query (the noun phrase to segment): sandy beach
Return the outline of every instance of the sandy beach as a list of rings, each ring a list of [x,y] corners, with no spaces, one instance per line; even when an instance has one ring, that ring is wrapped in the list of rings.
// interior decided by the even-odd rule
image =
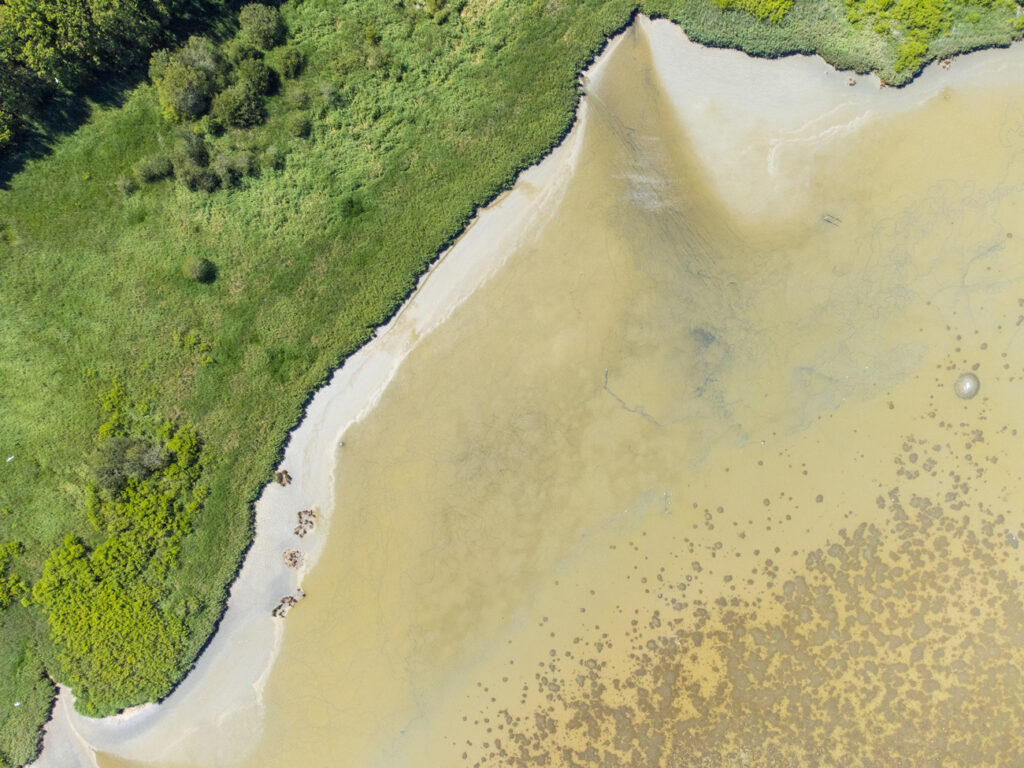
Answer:
[[[455,515],[467,539],[458,552],[470,587],[473,568],[493,568],[508,603],[482,592],[464,617],[459,597],[439,607],[401,604],[407,572],[362,604],[345,595],[345,619],[389,606],[437,641],[437,657],[379,628],[365,633],[389,649],[388,670],[367,660],[363,692],[414,673],[439,686],[400,694],[390,733],[368,735],[366,766],[423,764],[480,749],[447,741],[433,753],[401,742],[429,743],[434,725],[454,728],[467,711],[497,721],[494,699],[518,702],[518,686],[535,687],[536,667],[551,664],[549,685],[567,685],[551,660],[576,635],[589,646],[611,647],[591,626],[619,626],[627,604],[647,623],[660,604],[647,585],[662,581],[661,571],[624,558],[627,549],[651,563],[671,563],[688,546],[707,600],[731,598],[739,577],[712,582],[726,508],[774,512],[797,496],[791,515],[770,520],[748,538],[733,539],[721,554],[765,569],[753,548],[822,541],[835,534],[835,521],[817,517],[814,498],[830,487],[851,510],[872,507],[887,489],[851,485],[842,468],[853,465],[872,478],[889,477],[892,454],[878,451],[872,423],[896,434],[922,433],[920,403],[933,398],[937,381],[921,372],[929,366],[996,365],[995,352],[1020,343],[1016,337],[972,356],[914,339],[911,326],[970,316],[994,340],[1013,320],[980,321],[981,309],[949,291],[961,275],[926,269],[923,255],[893,267],[920,292],[910,297],[858,283],[857,274],[882,268],[855,260],[859,244],[902,231],[899,221],[871,229],[856,217],[870,208],[872,166],[860,182],[839,184],[840,166],[882,133],[911,143],[914,134],[897,121],[915,110],[936,109],[958,89],[998,88],[1024,81],[1024,48],[985,52],[957,59],[948,71],[932,67],[907,89],[880,88],[877,79],[837,72],[815,56],[766,61],[689,43],[677,26],[641,18],[583,74],[585,93],[575,126],[561,146],[484,211],[429,271],[399,313],[318,392],[288,443],[282,463],[292,482],[268,485],[256,505],[256,536],[218,632],[188,678],[165,702],[99,721],[75,714],[68,691],[61,692],[37,767],[248,764],[285,687],[284,673],[316,679],[315,641],[327,631],[302,611],[332,611],[336,597],[322,596],[328,536],[350,536],[343,509],[360,515],[350,534],[375,544],[366,569],[389,557],[412,571],[435,530],[386,488],[387,473],[407,457],[437,450],[436,464],[414,464],[406,477],[439,506],[450,491],[430,483],[461,461],[476,507],[497,506],[492,488],[539,471],[530,457],[546,456],[540,501],[516,496],[501,528],[537,536],[537,549],[504,561]],[[493,413],[495,442],[514,434],[527,448],[492,465],[473,463],[513,448],[461,446],[460,421],[476,418],[437,393],[426,405],[414,401],[405,359],[440,378],[451,361],[485,357],[510,330],[487,326],[487,317],[516,318],[533,298],[520,330],[543,334],[550,360],[571,365],[565,383],[528,357],[497,361],[479,375],[480,401],[507,396]],[[774,280],[815,249],[823,231],[834,235],[826,266],[763,293],[734,294],[732,286]],[[585,173],[594,156],[609,164],[618,198],[571,197],[598,179]],[[625,200],[639,221],[671,207],[674,228],[653,236],[614,218]],[[431,442],[396,436],[427,405],[453,415],[443,426],[424,426]],[[609,242],[620,236],[627,245],[597,253],[603,230],[569,227],[606,204]],[[535,502],[572,510],[557,520],[511,522],[516,510]],[[1005,161],[966,154],[950,160],[951,177],[975,164],[984,175]],[[679,382],[702,377],[711,395],[681,400]],[[523,672],[503,670],[492,649],[513,646]],[[673,539],[681,522],[667,513],[692,507],[692,538]],[[992,480],[1012,502],[1015,479],[993,461]],[[577,262],[566,256],[553,265],[545,253],[567,254],[576,240],[595,248]],[[985,396],[1012,398],[1011,381],[985,379]],[[686,328],[680,339],[648,339],[642,334],[659,326]],[[284,597],[302,598],[310,592],[287,619],[270,616]],[[312,530],[300,539],[293,532],[300,510],[316,513]],[[671,244],[682,243],[699,255],[681,272]],[[761,479],[734,483],[723,475],[742,464]],[[549,274],[546,290],[497,285],[511,274],[536,287]],[[356,477],[385,494],[373,499],[344,483]],[[479,329],[484,348],[450,358]],[[801,567],[795,548],[767,568]],[[395,517],[393,527],[364,522],[382,508]],[[867,329],[863,334],[844,333],[845,310]],[[303,565],[286,568],[281,552],[299,549]],[[630,94],[628,84],[639,72],[650,92]],[[460,631],[431,624],[434,613],[450,616]],[[394,453],[376,447],[378,433],[395,437]],[[660,286],[677,286],[680,293],[644,301]],[[731,258],[699,258],[706,251],[734,248]],[[746,254],[756,249],[766,266],[752,271]],[[335,628],[356,647],[366,640],[347,628]],[[521,372],[538,401],[521,399]],[[291,638],[307,653],[280,656]],[[535,702],[524,694],[519,709],[528,720]],[[827,462],[815,442],[840,447]],[[322,709],[310,715],[318,727],[330,728]],[[989,435],[992,456],[1010,447]],[[754,398],[748,383],[757,376],[765,391]],[[799,309],[810,295],[822,296],[820,306]],[[429,691],[459,692],[437,703]],[[634,473],[627,478],[604,468],[625,466]],[[567,465],[572,456],[583,456],[584,469]],[[263,748],[271,760],[284,740]],[[562,398],[545,411],[542,397]],[[529,442],[541,422],[544,440]],[[880,350],[887,338],[907,340]]]

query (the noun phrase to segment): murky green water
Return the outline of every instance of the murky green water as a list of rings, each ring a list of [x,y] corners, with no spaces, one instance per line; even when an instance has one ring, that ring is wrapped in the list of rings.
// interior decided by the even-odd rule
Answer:
[[[743,216],[717,198],[653,68],[645,34],[632,30],[594,89],[578,172],[552,220],[408,359],[377,409],[347,435],[338,472],[338,504],[324,556],[304,585],[309,597],[289,615],[283,650],[264,695],[267,717],[262,736],[238,747],[246,766],[441,766],[1010,765],[1024,747],[1022,554],[1024,401],[1024,89],[1016,86],[950,88],[915,109],[873,119],[840,140],[807,145],[800,170],[812,181],[800,205],[778,198],[756,216]],[[972,401],[957,400],[951,385],[964,370],[977,370],[982,392]]]

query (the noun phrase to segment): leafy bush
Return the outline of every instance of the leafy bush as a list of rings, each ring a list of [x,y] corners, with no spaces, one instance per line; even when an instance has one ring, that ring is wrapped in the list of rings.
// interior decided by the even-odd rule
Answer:
[[[379,46],[382,40],[382,35],[376,26],[372,24],[369,24],[363,27],[363,39],[365,44],[370,47]]]
[[[172,121],[196,118],[208,109],[214,90],[214,84],[207,74],[178,60],[171,60],[163,71],[161,78],[157,83],[158,94],[162,113],[165,119]]]
[[[242,7],[239,13],[239,24],[242,32],[260,48],[269,49],[280,43],[284,35],[284,28],[279,11],[275,8],[259,3],[252,3]]]
[[[260,93],[252,91],[243,84],[236,84],[221,92],[214,98],[210,113],[223,124],[235,127],[251,127],[264,122],[266,118],[265,97]]]
[[[243,61],[254,59],[261,59],[264,53],[251,45],[248,41],[239,37],[236,37],[225,45],[224,51],[226,60],[232,67],[236,67]]]
[[[167,120],[173,121],[195,119],[207,111],[214,93],[223,85],[226,68],[224,59],[214,44],[205,38],[191,37],[186,46],[169,56],[165,64],[158,61],[156,70],[159,74],[156,84],[162,113]]]
[[[259,157],[266,167],[278,170],[283,169],[285,162],[285,154],[276,144],[270,144]]]
[[[302,71],[305,65],[305,58],[301,51],[294,47],[289,46],[284,48],[276,58],[277,68],[281,75],[289,79],[297,77]]]
[[[870,24],[877,34],[890,34],[895,31],[902,40],[893,69],[897,73],[916,73],[924,65],[932,41],[950,32],[953,21],[953,5],[946,0],[846,0],[847,18],[851,24]],[[987,6],[993,4],[988,0],[969,0],[956,4]]]
[[[209,259],[193,255],[185,259],[182,268],[182,272],[185,277],[191,280],[201,283],[208,283],[214,281],[216,274],[216,269],[214,264]]]
[[[248,59],[240,63],[235,72],[235,84],[255,94],[265,94],[271,91],[275,83],[275,74],[262,60]]]
[[[138,181],[143,183],[156,181],[165,177],[172,175],[173,171],[171,160],[165,154],[160,153],[148,156],[138,161],[133,167],[133,171],[135,176]]]
[[[287,123],[288,132],[293,136],[303,138],[307,138],[310,134],[312,125],[308,116],[302,113],[299,113],[289,116]]]
[[[209,151],[203,136],[192,133],[184,135],[175,148],[173,163],[174,173],[178,180],[190,191],[200,191],[213,192],[219,185],[219,178],[208,169],[209,161]]]
[[[192,124],[192,130],[195,135],[203,137],[209,136],[214,137],[220,136],[223,133],[224,127],[212,114],[206,114]]]
[[[173,163],[176,174],[180,165],[186,163],[193,163],[201,167],[206,167],[209,163],[209,149],[204,137],[183,130],[179,139],[175,144],[173,156]]]

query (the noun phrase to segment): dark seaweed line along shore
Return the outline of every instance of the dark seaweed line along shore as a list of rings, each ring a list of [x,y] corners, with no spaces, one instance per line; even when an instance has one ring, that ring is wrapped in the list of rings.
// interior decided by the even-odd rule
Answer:
[[[200,25],[144,38],[172,52],[153,58],[152,81],[119,80],[114,93],[84,89],[104,73],[61,80],[60,40],[21,40],[51,57],[30,60],[15,50],[4,55],[22,78],[57,77],[58,94],[27,104],[40,82],[21,92],[5,77],[1,113],[22,124],[10,136],[0,203],[0,251],[4,285],[0,369],[6,395],[0,421],[5,460],[0,466],[0,680],[0,766],[23,765],[35,756],[56,681],[71,682],[95,715],[165,696],[191,667],[222,615],[225,595],[252,538],[251,507],[313,391],[399,307],[422,273],[479,210],[554,147],[572,124],[579,96],[578,73],[638,11],[675,20],[693,39],[767,55],[816,50],[838,66],[877,71],[890,83],[907,82],[926,60],[987,45],[1004,45],[1017,36],[1014,3],[958,3],[942,8],[938,23],[915,27],[866,2],[682,2],[546,4],[308,2],[209,17],[208,38],[184,41]],[[111,628],[80,644],[75,628],[128,602],[156,628],[161,654],[140,654],[150,639]],[[194,424],[202,474],[179,494],[161,495],[152,486],[182,458],[173,439]],[[104,658],[146,662],[122,676],[131,686],[97,678]],[[204,89],[175,92],[173,74]],[[0,23],[13,30],[19,21],[6,10]]]

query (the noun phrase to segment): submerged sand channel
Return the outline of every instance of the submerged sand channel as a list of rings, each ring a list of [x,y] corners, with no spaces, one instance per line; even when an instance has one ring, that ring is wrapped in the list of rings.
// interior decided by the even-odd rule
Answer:
[[[1024,57],[1019,49],[962,60],[901,92],[881,92],[864,79],[854,87],[815,59],[763,62],[691,46],[671,24],[643,20],[626,34],[588,88],[588,110],[565,189],[509,250],[506,265],[410,354],[373,411],[347,430],[335,472],[337,500],[322,558],[304,581],[308,596],[286,619],[283,643],[261,698],[266,718],[221,731],[201,730],[153,759],[165,765],[458,766],[886,765],[1011,764],[1024,745],[1024,607],[1020,595],[1024,481],[1015,453],[1024,432],[1024,231],[1018,228],[1024,195]],[[978,374],[982,390],[974,400],[957,399],[952,384],[967,369]],[[101,766],[134,764],[104,755]]]

